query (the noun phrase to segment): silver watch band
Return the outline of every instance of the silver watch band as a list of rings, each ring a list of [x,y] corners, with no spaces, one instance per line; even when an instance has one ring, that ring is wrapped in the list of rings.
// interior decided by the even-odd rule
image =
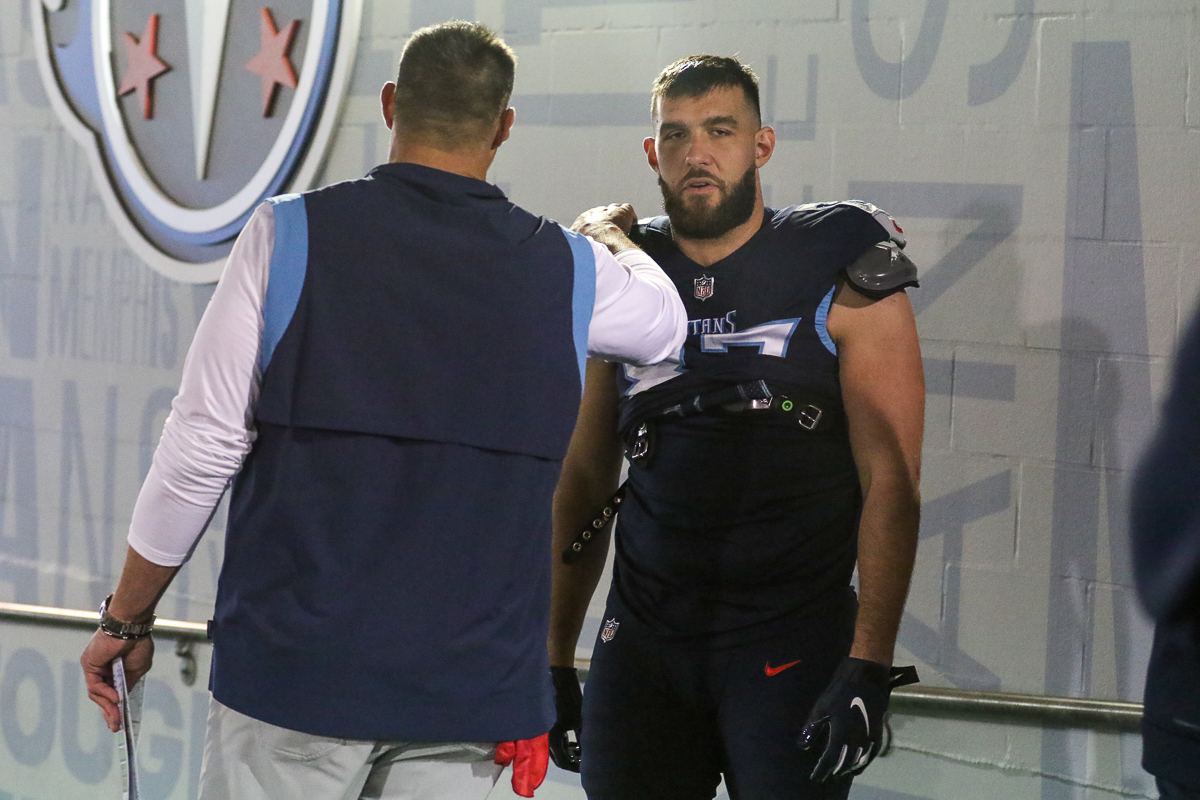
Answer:
[[[151,634],[156,617],[152,616],[146,623],[133,623],[120,620],[108,613],[108,606],[112,599],[111,593],[103,602],[99,610],[100,617],[99,628],[104,634],[114,638],[129,640],[143,638]]]

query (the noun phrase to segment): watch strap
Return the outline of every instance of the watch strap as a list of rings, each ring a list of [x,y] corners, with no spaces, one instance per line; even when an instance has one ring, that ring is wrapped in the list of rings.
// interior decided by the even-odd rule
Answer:
[[[143,623],[136,623],[119,620],[108,612],[108,606],[114,596],[110,594],[101,605],[99,613],[100,617],[99,625],[100,629],[105,635],[119,639],[130,640],[143,638],[151,634],[156,617],[152,615],[148,621]]]

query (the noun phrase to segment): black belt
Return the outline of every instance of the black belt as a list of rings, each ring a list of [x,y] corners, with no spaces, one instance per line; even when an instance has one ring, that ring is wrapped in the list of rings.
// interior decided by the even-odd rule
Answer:
[[[580,558],[585,547],[591,542],[595,535],[601,532],[610,525],[614,518],[617,510],[624,498],[627,488],[627,481],[622,483],[602,509],[596,515],[587,526],[563,552],[561,557],[564,564],[573,564]]]
[[[839,423],[841,414],[835,411],[827,397],[804,391],[773,392],[763,379],[722,387],[698,394],[686,401],[652,410],[639,423],[635,421],[627,429],[625,439],[627,456],[632,464],[644,465],[653,451],[652,442],[654,431],[652,423],[665,422],[710,413],[722,414],[771,411],[793,420],[804,430],[810,432],[823,431]]]
[[[802,430],[813,432],[834,426],[841,417],[821,406],[829,406],[826,398],[802,392],[773,393],[764,380],[750,382],[723,387],[698,394],[686,401],[653,411],[641,422],[632,424],[626,440],[626,454],[632,465],[644,465],[653,451],[652,441],[654,429],[652,423],[690,417],[705,413],[733,413],[774,411],[795,420]],[[611,524],[627,490],[626,480],[585,528],[562,553],[563,564],[572,564],[578,561],[584,550],[596,536]]]

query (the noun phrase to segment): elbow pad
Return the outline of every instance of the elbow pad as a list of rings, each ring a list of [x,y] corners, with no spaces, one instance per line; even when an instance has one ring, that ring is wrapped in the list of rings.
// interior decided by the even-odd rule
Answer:
[[[848,281],[856,290],[873,299],[880,299],[905,288],[918,286],[918,275],[916,266],[903,251],[895,240],[887,240],[876,244],[867,249],[856,261],[846,267],[845,271]]]

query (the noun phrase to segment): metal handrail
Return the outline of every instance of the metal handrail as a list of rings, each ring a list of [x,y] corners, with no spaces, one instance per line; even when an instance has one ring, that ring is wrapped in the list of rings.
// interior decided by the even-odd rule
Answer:
[[[28,622],[92,630],[97,628],[99,620],[98,612],[4,602],[0,602],[0,619],[18,622]],[[200,640],[207,640],[207,624],[203,623],[164,619],[156,619],[153,633],[166,638]]]
[[[983,721],[1001,721],[1047,727],[1057,727],[1119,732],[1139,731],[1144,707],[1135,703],[999,692],[978,691],[939,687],[908,686],[892,691],[890,709],[893,715],[946,717]],[[97,612],[0,602],[0,619],[28,623],[53,625],[94,630],[98,622]],[[207,627],[204,623],[159,619],[154,624],[155,635],[186,641],[207,641]],[[576,659],[576,666],[585,680],[590,665],[590,659]]]
[[[967,720],[994,722],[1000,721],[1042,727],[1082,729],[1120,733],[1140,731],[1143,712],[1143,704],[1117,701],[1108,701],[1004,692],[980,691],[941,687],[905,686],[892,691],[889,706],[890,713],[897,716],[943,717]],[[584,681],[590,666],[590,659],[576,659],[575,665]]]
[[[1139,703],[1034,695],[1016,693],[963,690],[954,688],[908,686],[893,690],[889,708],[895,715],[930,716],[993,721],[1005,721],[1017,724],[1117,732],[1140,732],[1144,706]]]

